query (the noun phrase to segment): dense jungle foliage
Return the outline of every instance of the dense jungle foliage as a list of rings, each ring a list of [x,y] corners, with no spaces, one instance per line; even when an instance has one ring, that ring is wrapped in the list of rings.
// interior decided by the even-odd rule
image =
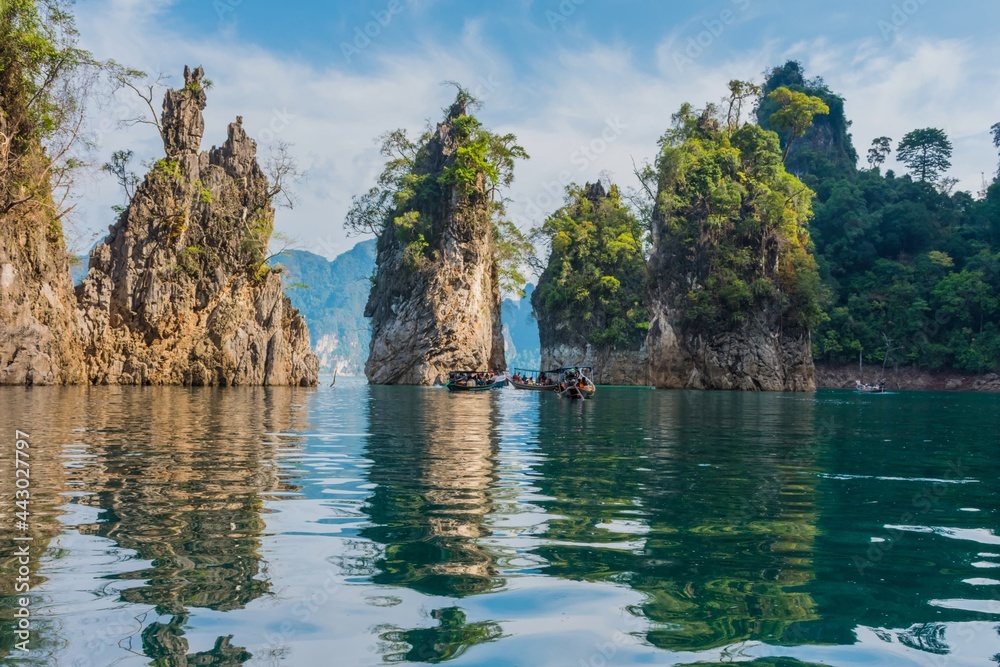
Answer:
[[[583,187],[571,186],[568,191],[566,204],[547,219],[536,233],[546,241],[551,250],[549,261],[532,296],[533,308],[540,322],[547,326],[561,326],[574,341],[587,341],[595,345],[616,348],[636,348],[644,341],[649,324],[649,317],[645,307],[645,277],[644,226],[625,203],[617,186],[611,185],[608,192],[600,183]]]
[[[906,134],[896,145],[897,156],[909,173],[901,175],[881,168],[894,148],[890,137],[877,138],[868,152],[868,169],[858,168],[842,98],[833,94],[821,79],[806,79],[801,65],[791,62],[772,70],[764,86],[765,93],[780,86],[822,98],[831,108],[791,149],[787,167],[816,192],[811,232],[827,298],[823,306],[826,316],[813,333],[814,356],[818,362],[851,363],[862,353],[867,363],[887,363],[937,369],[951,368],[971,372],[996,371],[1000,356],[1000,185],[995,180],[976,196],[966,192],[953,192],[955,181],[947,177],[953,147],[942,129],[922,127]],[[767,127],[775,109],[768,101],[757,109],[761,125]]]

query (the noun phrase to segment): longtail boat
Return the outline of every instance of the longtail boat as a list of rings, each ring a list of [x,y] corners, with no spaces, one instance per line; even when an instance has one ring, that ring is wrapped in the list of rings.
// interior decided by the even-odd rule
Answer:
[[[590,378],[593,373],[593,367],[588,365],[573,366],[557,369],[559,380],[558,392],[561,397],[576,399],[592,399],[596,392],[596,386]]]
[[[491,372],[475,371],[452,371],[449,375],[449,380],[446,386],[449,391],[480,392],[503,388],[508,384],[507,376],[497,375]]]
[[[558,391],[558,383],[556,379],[558,376],[558,371],[549,371],[547,372],[535,369],[528,369],[514,368],[514,376],[509,376],[510,383],[515,389],[531,391]]]

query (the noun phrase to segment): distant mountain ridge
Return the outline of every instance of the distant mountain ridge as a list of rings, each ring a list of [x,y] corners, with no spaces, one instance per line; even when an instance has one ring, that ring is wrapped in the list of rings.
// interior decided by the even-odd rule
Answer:
[[[304,250],[288,250],[279,255],[271,262],[284,268],[285,291],[294,306],[304,315],[310,330],[312,347],[319,358],[322,371],[336,371],[345,375],[362,375],[370,339],[370,326],[363,314],[365,305],[371,285],[370,280],[375,264],[375,240],[359,242],[350,250],[331,261],[319,255]]]
[[[330,373],[335,369],[342,375],[363,376],[371,337],[370,322],[363,315],[375,266],[376,240],[366,240],[331,261],[310,251],[290,250],[282,253],[271,262],[284,268],[285,291],[294,306],[304,315],[310,331],[312,347],[319,358],[322,370]],[[525,299],[504,299],[502,305],[503,327],[508,367],[520,366],[536,368],[540,361],[540,347],[537,325],[531,312],[530,297],[535,286],[527,285]]]

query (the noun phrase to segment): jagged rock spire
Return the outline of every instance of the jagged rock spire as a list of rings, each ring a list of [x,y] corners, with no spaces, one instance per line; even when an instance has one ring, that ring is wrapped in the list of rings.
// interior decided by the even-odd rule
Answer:
[[[200,150],[201,141],[204,134],[204,121],[202,112],[206,106],[207,100],[203,85],[204,71],[202,66],[192,70],[185,65],[184,74],[184,87],[179,90],[169,90],[165,95],[161,120],[163,142],[167,157],[172,159],[187,154],[197,154]]]

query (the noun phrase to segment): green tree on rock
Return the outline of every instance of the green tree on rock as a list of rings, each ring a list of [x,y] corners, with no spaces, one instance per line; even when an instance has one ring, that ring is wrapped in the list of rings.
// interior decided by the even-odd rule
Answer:
[[[904,136],[897,148],[897,159],[906,165],[914,178],[924,183],[936,183],[942,173],[948,170],[951,166],[950,160],[953,150],[952,144],[943,130],[934,128],[926,128],[912,131]]]
[[[559,330],[565,339],[583,345],[587,343],[619,349],[636,348],[645,338],[650,318],[643,304],[645,292],[645,233],[642,225],[628,207],[624,205],[618,187],[613,185],[606,191],[602,183],[582,187],[570,186],[564,206],[550,216],[535,233],[546,240],[551,249],[548,263],[532,296],[533,309],[544,333]]]
[[[818,97],[791,90],[786,87],[781,87],[770,93],[769,98],[778,103],[780,108],[770,118],[771,125],[776,129],[785,133],[786,138],[783,159],[787,159],[794,141],[802,137],[812,125],[815,116],[829,114],[830,108],[823,100]]]

